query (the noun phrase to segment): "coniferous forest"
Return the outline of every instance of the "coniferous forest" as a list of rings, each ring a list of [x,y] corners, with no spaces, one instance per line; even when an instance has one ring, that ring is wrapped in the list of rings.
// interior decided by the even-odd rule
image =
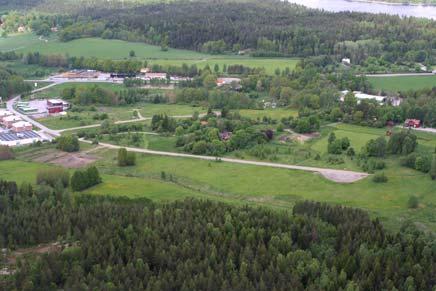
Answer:
[[[57,252],[19,257],[13,276],[2,277],[1,288],[7,290],[272,290],[432,290],[436,282],[436,247],[435,240],[407,225],[397,234],[386,232],[378,220],[371,220],[365,211],[313,202],[301,202],[296,204],[293,211],[276,211],[265,208],[237,207],[211,201],[187,200],[163,204],[156,204],[147,200],[132,200],[80,195],[73,197],[61,185],[49,186],[43,184],[35,187],[25,184],[19,187],[13,182],[1,181],[0,186],[0,247],[13,249],[48,242],[68,242],[69,246]],[[5,257],[1,263],[8,265]]]

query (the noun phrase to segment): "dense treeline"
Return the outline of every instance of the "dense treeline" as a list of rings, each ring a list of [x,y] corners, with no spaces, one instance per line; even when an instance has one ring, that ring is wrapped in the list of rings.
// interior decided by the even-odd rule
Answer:
[[[318,289],[333,290],[345,289],[354,290],[394,289],[403,290],[430,290],[435,283],[435,240],[408,226],[395,236],[386,232],[377,220],[371,221],[364,211],[310,202],[296,203],[293,216],[287,212],[275,212],[266,208],[234,207],[221,203],[192,200],[159,205],[144,201],[82,196],[73,199],[67,190],[57,190],[44,185],[33,187],[26,183],[19,187],[14,183],[1,181],[0,185],[1,213],[0,247],[12,248],[57,240],[79,243],[62,251],[19,260],[16,273],[3,283],[8,290],[62,289],[183,290],[284,290]]]
[[[92,58],[78,57],[70,57],[65,55],[59,54],[43,55],[38,52],[30,52],[22,56],[22,60],[24,64],[34,64],[47,67],[60,67],[76,69],[82,69],[97,70],[105,72],[126,73],[138,73],[142,67],[146,66],[146,62],[134,60],[110,60],[108,59],[104,60],[91,57]]]
[[[31,91],[31,86],[29,83],[25,83],[22,77],[7,69],[0,67],[0,97],[4,97],[4,100],[11,96],[15,94],[25,93]]]
[[[130,104],[134,104],[139,102],[162,103],[166,102],[166,98],[160,94],[151,94],[149,89],[133,88],[122,89],[118,91],[110,90],[97,85],[92,86],[73,86],[63,89],[60,96],[64,99],[68,100],[77,105],[108,105],[113,106]]]
[[[212,53],[221,53],[225,51],[237,52],[242,49],[256,49],[255,55],[264,56],[298,56],[303,57],[321,55],[334,55],[338,57],[350,57],[354,64],[363,64],[369,56],[374,57],[376,61],[393,63],[398,62],[433,62],[434,34],[435,23],[430,20],[407,18],[401,18],[396,16],[350,13],[331,13],[312,10],[280,1],[222,1],[210,2],[202,1],[144,5],[133,9],[107,9],[101,8],[87,9],[78,14],[78,19],[83,16],[92,18],[94,22],[79,21],[63,30],[60,35],[61,39],[66,40],[88,36],[142,41],[159,45],[166,39],[171,47],[200,50]]]

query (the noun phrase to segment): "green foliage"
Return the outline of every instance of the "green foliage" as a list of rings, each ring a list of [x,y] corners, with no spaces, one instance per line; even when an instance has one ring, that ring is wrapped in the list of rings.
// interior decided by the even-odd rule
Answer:
[[[374,174],[373,179],[372,177],[373,182],[378,183],[386,183],[388,181],[388,177],[386,176],[384,172],[382,172]]]
[[[382,136],[376,139],[372,139],[368,141],[364,148],[364,153],[371,157],[384,157],[386,153],[387,144],[386,139]]]
[[[292,212],[275,212],[265,208],[238,207],[207,201],[187,200],[166,204],[155,204],[145,200],[115,199],[77,195],[73,204],[67,191],[60,196],[54,190],[39,200],[34,200],[30,190],[22,191],[13,183],[0,181],[0,193],[1,205],[0,220],[4,221],[0,235],[0,247],[16,247],[50,242],[65,236],[67,242],[79,242],[60,251],[41,256],[23,256],[16,274],[6,283],[6,289],[23,289],[27,286],[37,289],[45,290],[53,288],[69,290],[81,289],[104,289],[109,287],[122,290],[135,289],[181,290],[189,284],[189,290],[204,290],[210,280],[225,290],[267,290],[266,286],[279,290],[316,289],[326,284],[336,291],[350,286],[361,289],[374,289],[378,286],[388,286],[399,289],[408,284],[416,269],[420,270],[420,277],[412,282],[421,290],[431,289],[433,277],[432,263],[435,255],[431,250],[433,242],[430,237],[409,226],[394,236],[385,231],[379,220],[370,220],[369,214],[361,210],[311,202],[297,202]],[[305,276],[301,277],[288,272],[298,268]],[[404,265],[413,265],[415,268],[406,268],[400,273],[395,270]],[[386,276],[371,276],[377,269]],[[58,203],[62,203],[62,211],[59,211]],[[193,267],[186,268],[191,263]]]
[[[36,180],[36,184],[41,185],[48,185],[52,187],[57,187],[58,183],[64,187],[68,187],[70,180],[70,176],[68,171],[62,168],[53,168],[51,169],[42,169],[37,172]]]
[[[416,150],[417,144],[417,136],[411,132],[409,131],[403,131],[396,133],[392,134],[392,135],[389,140],[387,146],[387,151],[392,154],[400,154],[407,155],[411,153]]]
[[[123,167],[128,166],[132,166],[136,164],[136,154],[133,152],[129,152],[124,148],[120,148],[118,151],[117,162],[118,160],[118,166]]]
[[[407,204],[408,208],[414,209],[418,208],[419,204],[419,199],[415,195],[411,195],[408,200]]]
[[[430,176],[432,180],[436,180],[436,155],[433,155],[433,157],[430,170]]]
[[[77,136],[73,135],[63,135],[58,137],[55,141],[57,145],[56,146],[57,149],[67,152],[76,152],[80,150],[80,145]]]
[[[102,182],[101,178],[99,174],[98,169],[94,166],[92,166],[84,170],[76,170],[71,178],[71,186],[73,191],[82,191],[86,189],[96,185]]]
[[[0,145],[0,161],[3,160],[10,160],[15,158],[15,155],[12,148],[7,146]]]
[[[211,41],[205,42],[202,46],[202,50],[207,53],[216,54],[220,54],[224,52],[225,51],[227,46],[224,40],[220,40],[216,41]]]

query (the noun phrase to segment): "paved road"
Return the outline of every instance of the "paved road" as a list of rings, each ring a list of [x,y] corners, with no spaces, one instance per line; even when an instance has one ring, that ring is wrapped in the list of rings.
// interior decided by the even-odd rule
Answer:
[[[436,134],[436,128],[411,128],[412,130],[424,132]],[[402,127],[405,129],[410,129],[407,127]]]
[[[34,126],[38,128],[45,133],[55,137],[60,135],[60,133],[56,130],[49,129],[49,128],[40,123],[26,115],[16,110],[15,109],[13,105],[15,102],[21,98],[21,94],[7,101],[6,105],[8,110],[16,115],[21,117],[24,120],[30,123]],[[57,84],[51,84],[49,85],[35,90],[31,92],[34,93],[44,90],[48,88],[55,86]]]
[[[275,163],[254,161],[229,158],[218,158],[223,162],[235,163],[240,164],[271,167],[305,171],[318,173],[330,180],[340,183],[350,183],[355,182],[367,177],[368,173],[332,169],[313,167],[300,166],[294,165]],[[138,148],[118,146],[116,145],[105,143],[99,143],[99,146],[114,149],[125,148],[129,151],[154,155],[174,157],[190,158],[213,161],[217,161],[217,157],[211,156],[204,156],[171,152],[156,151],[152,150]],[[92,143],[92,142],[84,139],[79,139],[83,142]]]

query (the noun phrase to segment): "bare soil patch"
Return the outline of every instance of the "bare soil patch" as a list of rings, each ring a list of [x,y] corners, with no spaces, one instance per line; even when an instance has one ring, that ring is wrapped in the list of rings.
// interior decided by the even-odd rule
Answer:
[[[301,134],[295,132],[289,129],[285,130],[290,134],[281,138],[281,140],[285,142],[288,141],[296,141],[302,143],[304,143],[314,138],[316,138],[320,136],[320,133],[318,132],[309,133]]]
[[[93,163],[100,158],[86,153],[67,153],[55,150],[48,153],[38,156],[32,160],[36,162],[47,163],[57,165],[68,168],[79,168],[87,166]]]

